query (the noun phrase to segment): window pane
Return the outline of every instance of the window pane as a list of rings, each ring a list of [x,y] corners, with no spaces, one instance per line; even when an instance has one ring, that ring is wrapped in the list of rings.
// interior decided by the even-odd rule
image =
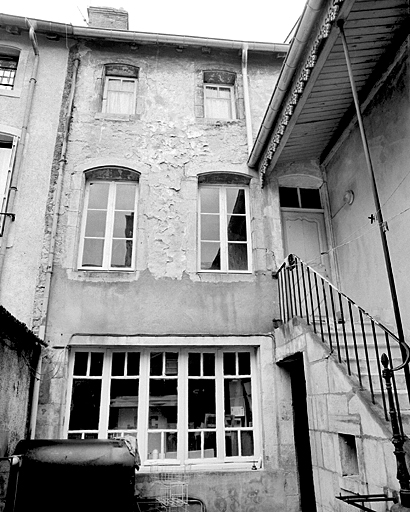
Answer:
[[[217,98],[218,96],[218,88],[214,86],[215,87],[210,86],[206,86],[205,89],[205,94],[207,98]]]
[[[301,188],[300,191],[301,203],[301,207],[303,208],[322,209],[320,198],[320,194],[318,189],[307,189]]]
[[[137,426],[138,402],[138,380],[130,379],[111,379],[110,403],[109,424],[109,429],[135,429]]]
[[[231,426],[238,427],[249,427],[253,426],[252,411],[251,384],[250,379],[242,378],[244,379],[225,379],[224,387],[225,399],[225,417],[231,416]]]
[[[163,363],[163,355],[162,353],[152,352],[150,355],[150,375],[153,376],[158,376],[162,375]]]
[[[220,236],[219,215],[215,215],[203,214],[201,217],[201,240],[207,240],[220,241]]]
[[[89,183],[89,192],[88,209],[106,209],[107,207],[108,201],[109,183]]]
[[[217,242],[201,242],[201,269],[206,270],[220,270],[220,244]]]
[[[201,200],[201,213],[219,213],[219,188],[200,188]]]
[[[130,352],[128,353],[127,362],[127,374],[128,376],[132,376],[139,375],[140,356],[140,352]]]
[[[280,205],[282,207],[286,207],[297,208],[299,207],[299,203],[297,191],[297,188],[289,187],[279,187]]]
[[[115,210],[134,210],[135,202],[136,184],[121,184],[117,183],[116,190],[116,195]]]
[[[150,379],[149,413],[149,424],[148,428],[153,429],[175,429],[177,424],[177,379]]]
[[[224,98],[230,98],[231,90],[230,88],[223,87],[219,87],[219,97]]]
[[[199,353],[189,353],[188,356],[188,375],[191,376],[200,376],[200,370],[201,354]]]
[[[166,362],[165,371],[165,375],[170,376],[179,374],[178,373],[178,354],[176,353],[167,353],[165,354]]]
[[[247,241],[246,218],[245,216],[230,215],[232,216],[228,216],[228,226],[227,231],[228,241]]]
[[[177,432],[166,432],[165,435],[165,458],[169,458],[174,459],[177,457]]]
[[[229,100],[219,98],[215,99],[208,98],[206,101],[206,110],[208,118],[221,119],[231,119],[231,101]]]
[[[253,432],[251,431],[241,431],[241,455],[244,456],[250,456],[254,455],[254,449]]]
[[[75,353],[74,365],[74,369],[73,373],[74,375],[83,376],[87,375],[87,371],[88,357],[89,353],[87,352],[79,352]]]
[[[247,248],[247,244],[234,244],[228,243],[228,270],[248,270]]]
[[[82,266],[102,267],[103,254],[104,240],[100,239],[84,239],[84,248],[83,253]]]
[[[132,266],[132,254],[133,240],[122,240],[114,239],[112,244],[111,267],[124,268],[128,268]]]
[[[87,211],[87,217],[85,233],[85,237],[104,237],[105,235],[106,219],[107,211],[92,210]]]
[[[216,432],[204,432],[204,457],[207,458],[216,457],[217,455],[216,438]]]
[[[101,379],[74,379],[73,382],[69,430],[89,430],[98,429],[99,421],[100,402],[101,390]]]
[[[212,379],[208,380],[202,379],[189,379],[188,386],[188,421],[190,429],[209,428],[216,428],[215,395],[215,381]]]
[[[238,431],[227,431],[225,434],[225,446],[226,456],[238,456],[239,454],[238,437]]]
[[[215,374],[215,354],[211,353],[204,353],[203,356],[203,375],[206,376],[214,376]]]
[[[228,352],[223,354],[223,369],[224,375],[235,375],[237,374],[236,369],[236,354],[233,352]]]
[[[227,214],[246,214],[245,207],[245,193],[244,189],[226,188],[227,200]]]
[[[131,80],[123,80],[122,85],[122,90],[125,92],[133,92],[135,88],[135,81]]]
[[[161,433],[159,432],[157,433],[149,433],[148,436],[148,458],[151,459],[158,459],[160,455],[161,451]]]
[[[250,360],[250,353],[248,352],[240,352],[239,354],[238,352],[239,373],[241,375],[250,375],[251,373]]]
[[[102,353],[97,353],[93,352],[95,353],[91,353],[91,357],[90,374],[92,376],[102,376],[104,354]]]
[[[188,458],[191,459],[201,458],[202,456],[205,458],[213,458],[217,456],[216,437],[216,432],[204,431],[206,432],[190,432],[188,435]],[[203,456],[202,453],[202,448],[203,450]]]
[[[125,363],[125,352],[114,352],[112,355],[112,375],[115,376],[122,376],[124,375]]]
[[[120,78],[109,78],[107,81],[107,86],[109,91],[120,91],[122,88],[122,82]]]
[[[133,238],[134,212],[116,211],[114,217],[114,225],[113,234],[114,238]]]

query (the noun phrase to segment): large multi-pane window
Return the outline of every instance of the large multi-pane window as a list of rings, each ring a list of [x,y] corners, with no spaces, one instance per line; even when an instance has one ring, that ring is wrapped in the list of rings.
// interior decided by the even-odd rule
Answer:
[[[12,90],[14,86],[18,63],[19,58],[17,52],[17,51],[8,50],[10,54],[3,53],[0,47],[0,89],[5,89]]]
[[[236,119],[235,98],[235,83],[236,77],[235,73],[224,71],[203,71],[204,102],[204,112],[205,118],[227,120]]]
[[[135,253],[137,195],[137,176],[128,171],[126,180],[105,180],[96,175],[96,179],[87,179],[86,185],[85,204],[82,227],[79,257],[79,267],[84,269],[97,270],[130,270],[134,267]],[[112,175],[121,175],[121,170],[114,169]],[[109,172],[103,172],[102,177],[110,176]]]
[[[199,239],[200,271],[245,272],[250,270],[251,249],[250,244],[250,230],[248,196],[248,188],[241,186],[220,186],[211,185],[200,187]]]
[[[255,363],[253,349],[155,349],[129,350],[119,349],[77,349],[72,355],[70,373],[70,398],[67,431],[68,438],[105,438],[133,435],[137,437],[141,457],[146,464],[187,463],[243,461],[253,460],[258,449],[257,430],[254,423],[255,413],[254,383]]]

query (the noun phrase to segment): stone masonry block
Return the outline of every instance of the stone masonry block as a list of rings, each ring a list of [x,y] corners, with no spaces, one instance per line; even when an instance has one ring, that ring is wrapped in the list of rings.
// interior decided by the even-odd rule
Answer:
[[[329,393],[328,374],[328,369],[327,360],[322,360],[309,365],[309,370],[310,376],[309,380],[311,385],[311,394],[324,394]]]
[[[382,487],[386,485],[387,479],[386,467],[383,446],[379,439],[362,438],[362,442],[365,465],[365,469],[368,476],[368,480]]]
[[[335,450],[335,437],[336,437],[333,433],[321,432],[321,441],[323,452],[323,467],[328,470],[335,472],[337,471],[336,459],[337,453]]]

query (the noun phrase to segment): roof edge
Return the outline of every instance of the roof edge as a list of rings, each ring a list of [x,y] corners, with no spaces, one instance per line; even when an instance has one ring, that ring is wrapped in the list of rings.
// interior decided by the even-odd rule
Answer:
[[[211,38],[192,36],[186,36],[166,34],[107,29],[91,27],[84,27],[74,26],[70,24],[40,20],[0,13],[0,25],[13,25],[21,29],[28,30],[31,24],[37,32],[49,34],[51,33],[73,38],[104,39],[114,40],[120,42],[136,43],[141,42],[156,44],[167,44],[183,46],[198,46],[213,47],[231,49],[242,49],[244,44],[248,44],[248,50],[285,53],[289,50],[290,45],[283,43],[270,43],[234,40]]]

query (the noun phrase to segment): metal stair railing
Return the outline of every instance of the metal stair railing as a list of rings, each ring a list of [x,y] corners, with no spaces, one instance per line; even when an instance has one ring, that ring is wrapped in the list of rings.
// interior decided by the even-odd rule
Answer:
[[[281,320],[285,323],[294,317],[301,317],[308,323],[337,356],[339,362],[346,364],[348,374],[357,376],[361,387],[366,388],[370,391],[371,399],[374,404],[381,402],[386,420],[389,421],[389,404],[387,391],[383,379],[383,369],[381,363],[381,354],[385,351],[391,367],[391,380],[392,392],[400,435],[404,436],[401,409],[410,409],[410,395],[403,369],[410,359],[410,348],[386,327],[371,316],[367,312],[315,270],[295,255],[290,254],[279,269],[276,275],[279,285],[279,300]],[[379,395],[381,400],[375,400]]]

